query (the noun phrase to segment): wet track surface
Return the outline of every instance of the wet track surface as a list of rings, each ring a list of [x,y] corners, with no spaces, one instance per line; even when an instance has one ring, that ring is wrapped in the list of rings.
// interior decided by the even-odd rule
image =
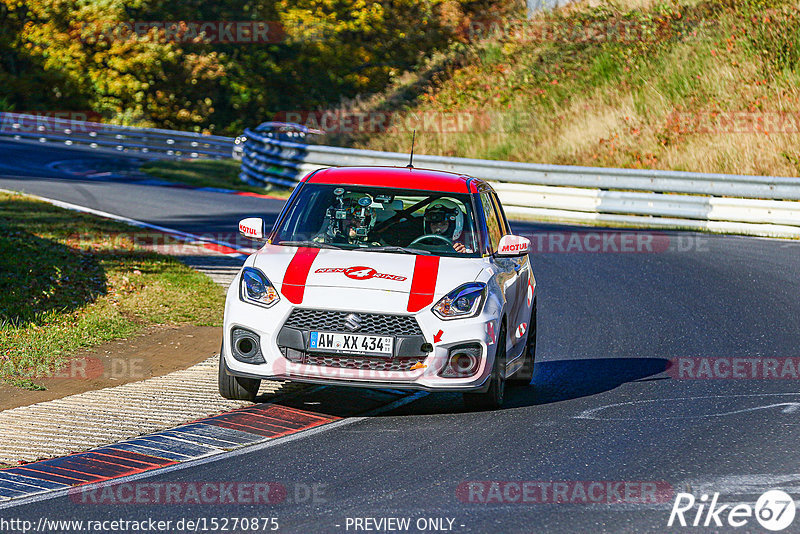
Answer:
[[[279,503],[254,505],[232,504],[92,504],[72,495],[1,510],[1,517],[81,519],[166,519],[226,517],[277,517],[281,532],[356,532],[354,518],[411,518],[410,532],[415,532],[418,518],[447,518],[442,525],[454,532],[664,532],[676,492],[720,494],[719,502],[754,502],[764,490],[783,488],[798,499],[800,484],[800,379],[784,366],[787,357],[800,357],[800,242],[668,232],[658,232],[656,251],[620,252],[560,246],[575,235],[582,239],[596,229],[513,222],[515,232],[534,238],[533,266],[538,285],[539,323],[537,360],[532,387],[508,389],[505,407],[497,412],[466,413],[457,394],[422,394],[415,401],[374,416],[349,418],[348,403],[364,392],[328,387],[311,396],[285,399],[286,405],[344,417],[342,424],[269,446],[151,475],[138,483],[275,482],[287,489]],[[278,201],[76,177],[46,168],[49,162],[94,156],[86,153],[2,142],[0,152],[0,188],[20,190],[195,233],[230,232],[240,218],[251,215],[274,216],[282,203]],[[725,367],[717,363],[716,379],[695,379],[702,358],[733,365],[733,357],[776,361],[775,373],[759,379],[723,377]],[[647,503],[633,493],[612,504],[581,498],[576,489],[616,482],[623,488],[658,488]],[[522,503],[514,483],[537,482],[541,491]],[[762,531],[753,517],[738,531]],[[551,490],[566,487],[569,503],[540,501],[565,500]],[[800,517],[785,531],[800,532]],[[727,524],[716,531],[735,531]],[[706,529],[673,527],[692,532]],[[681,375],[679,357],[687,367]]]

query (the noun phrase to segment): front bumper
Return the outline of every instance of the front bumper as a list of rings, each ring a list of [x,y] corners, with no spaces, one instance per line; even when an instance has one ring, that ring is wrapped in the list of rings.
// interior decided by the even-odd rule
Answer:
[[[427,308],[415,314],[389,314],[385,309],[370,309],[366,306],[346,311],[365,314],[385,314],[412,317],[418,325],[421,335],[397,336],[406,343],[399,343],[394,357],[366,357],[354,354],[339,354],[320,359],[332,363],[338,358],[348,360],[348,367],[323,364],[309,365],[294,352],[287,358],[287,333],[283,327],[295,306],[283,299],[274,306],[267,309],[241,302],[238,297],[238,287],[234,284],[226,302],[224,326],[224,357],[230,373],[236,376],[261,379],[287,380],[317,384],[433,391],[480,392],[488,390],[496,343],[493,335],[499,331],[497,308],[487,301],[482,314],[474,318],[445,321],[439,319]],[[480,345],[481,356],[476,373],[468,377],[448,378],[439,376],[447,361],[450,348],[469,343]],[[236,327],[249,330],[258,335],[265,363],[255,364],[239,361],[232,357],[231,332]],[[432,350],[426,353],[421,350],[421,344],[429,344]],[[358,302],[369,303],[369,298],[354,299]],[[418,349],[408,349],[412,341]],[[359,365],[365,361],[369,360],[371,365]],[[329,310],[345,311],[340,307]],[[299,348],[295,338],[294,349]]]

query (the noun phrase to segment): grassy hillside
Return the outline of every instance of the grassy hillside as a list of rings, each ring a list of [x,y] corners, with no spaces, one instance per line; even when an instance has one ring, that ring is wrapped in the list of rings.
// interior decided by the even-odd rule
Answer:
[[[621,0],[617,2],[579,2],[528,23],[472,24],[483,31],[472,34],[476,39],[451,55],[458,59],[404,79],[379,96],[360,103],[362,110],[412,111],[425,116],[463,112],[477,117],[477,132],[441,131],[436,125],[421,128],[417,135],[418,153],[422,153],[561,164],[796,176],[800,174],[800,23],[799,3],[776,0],[714,1],[677,0],[670,2]],[[344,141],[357,147],[396,151],[408,150],[410,134],[402,128],[391,133],[352,135]]]

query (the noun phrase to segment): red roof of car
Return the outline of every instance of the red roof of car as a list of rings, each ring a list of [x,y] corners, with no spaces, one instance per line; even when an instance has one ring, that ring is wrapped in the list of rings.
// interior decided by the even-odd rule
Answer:
[[[337,167],[320,170],[306,177],[304,181],[308,183],[324,184],[357,185],[380,187],[391,187],[408,189],[458,193],[472,193],[477,192],[477,185],[483,181],[467,176],[448,172],[425,169],[394,167]]]

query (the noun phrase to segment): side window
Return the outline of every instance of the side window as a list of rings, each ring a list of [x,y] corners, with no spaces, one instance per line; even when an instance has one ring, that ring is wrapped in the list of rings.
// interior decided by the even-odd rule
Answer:
[[[502,206],[496,194],[492,194],[491,196],[493,200],[495,208],[497,212],[501,222],[500,226],[503,230],[503,235],[507,235],[511,233],[509,225]]]
[[[481,203],[488,230],[490,243],[492,251],[496,251],[498,248],[500,239],[504,234],[504,229],[496,212],[491,196],[487,193],[481,193]]]

